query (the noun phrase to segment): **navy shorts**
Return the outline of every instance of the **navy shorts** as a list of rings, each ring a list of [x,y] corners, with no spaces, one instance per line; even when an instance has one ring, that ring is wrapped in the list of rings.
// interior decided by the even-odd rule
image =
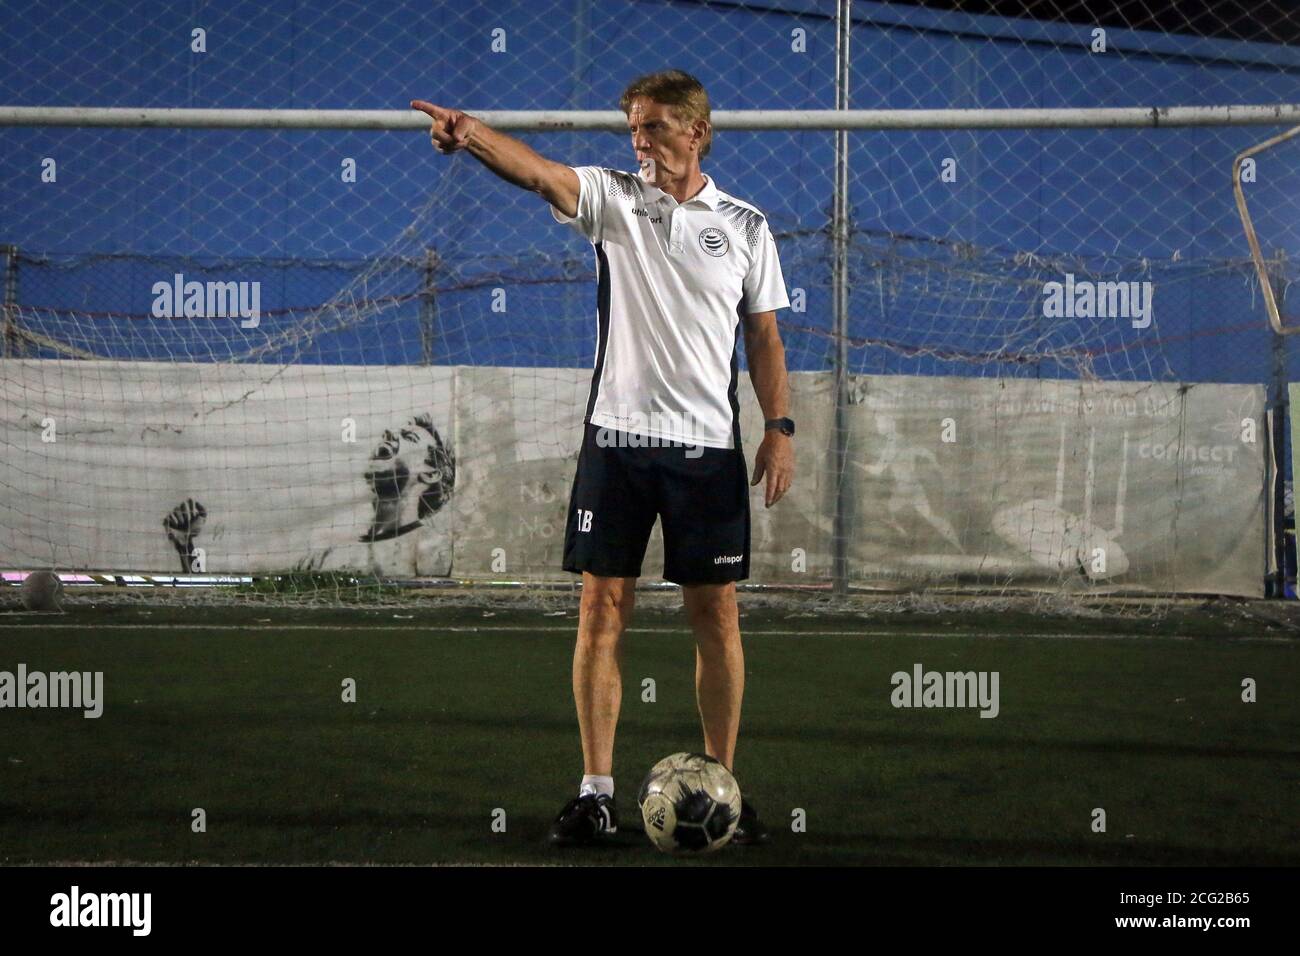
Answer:
[[[750,550],[750,524],[748,473],[742,450],[662,444],[658,447],[626,447],[629,435],[587,423],[570,500],[565,538],[563,565],[565,571],[617,577],[640,577],[646,548],[656,517],[661,518],[664,543],[664,580],[679,584],[724,583],[748,578]]]

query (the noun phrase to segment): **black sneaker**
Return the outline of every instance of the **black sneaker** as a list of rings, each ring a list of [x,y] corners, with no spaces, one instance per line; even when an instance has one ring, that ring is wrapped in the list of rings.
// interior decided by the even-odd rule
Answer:
[[[742,797],[742,805],[739,819],[731,841],[738,845],[759,845],[767,843],[769,839],[769,833],[766,827],[758,818],[757,813],[748,800]]]
[[[617,813],[614,799],[607,795],[591,793],[575,797],[565,805],[551,827],[549,839],[553,845],[562,846],[590,845],[607,836],[617,833]]]

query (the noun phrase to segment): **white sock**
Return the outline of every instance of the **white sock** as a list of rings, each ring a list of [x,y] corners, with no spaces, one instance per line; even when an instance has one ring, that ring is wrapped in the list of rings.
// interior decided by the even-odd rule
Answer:
[[[585,774],[580,785],[579,796],[590,794],[605,795],[612,798],[614,794],[614,782],[612,776]]]

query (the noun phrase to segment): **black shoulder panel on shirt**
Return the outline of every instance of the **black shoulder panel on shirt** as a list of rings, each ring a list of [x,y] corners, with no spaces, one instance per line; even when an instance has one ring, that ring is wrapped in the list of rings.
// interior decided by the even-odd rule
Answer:
[[[734,228],[744,233],[748,245],[753,249],[758,243],[764,217],[756,211],[742,206],[726,199],[720,199],[718,203],[718,211],[727,218]]]
[[[621,198],[635,201],[642,193],[642,184],[639,178],[623,171],[615,170],[610,170],[609,195],[613,198]]]

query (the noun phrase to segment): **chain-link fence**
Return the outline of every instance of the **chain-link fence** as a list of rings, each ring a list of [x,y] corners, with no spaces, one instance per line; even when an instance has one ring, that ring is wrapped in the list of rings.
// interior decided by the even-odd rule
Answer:
[[[779,315],[802,430],[803,498],[784,517],[755,515],[766,583],[850,581],[882,586],[1035,586],[1244,593],[1277,569],[1285,454],[1286,385],[1300,374],[1294,341],[1271,332],[1231,189],[1234,157],[1279,131],[1274,125],[1067,129],[1075,108],[1300,103],[1300,11],[1282,3],[1199,7],[1149,0],[1093,15],[1082,5],[852,3],[844,82],[837,83],[837,37],[847,3],[566,3],[159,9],[147,4],[64,5],[84,27],[72,33],[34,4],[0,42],[0,101],[17,106],[400,109],[414,96],[470,111],[612,109],[634,75],[677,65],[703,80],[715,109],[1059,110],[1053,128],[977,128],[970,113],[937,130],[719,129],[704,169],[724,189],[762,209],[776,237],[793,307]],[[6,383],[6,462],[26,461],[0,483],[16,514],[0,549],[6,562],[161,568],[174,559],[158,518],[123,490],[72,477],[92,459],[34,437],[52,407],[92,427],[139,421],[149,436],[235,414],[245,434],[303,420],[306,430],[278,445],[302,470],[269,462],[232,485],[191,464],[156,494],[226,496],[226,570],[281,568],[332,560],[395,572],[538,580],[562,577],[555,554],[581,401],[596,349],[591,248],[553,223],[540,200],[502,182],[464,155],[447,160],[411,131],[64,127],[4,127],[5,154],[15,170],[0,183],[0,241],[9,242],[5,290]],[[460,510],[443,512],[454,559],[410,553],[338,557],[373,517],[356,450],[327,440],[351,416],[367,447],[408,414],[428,414],[461,455]],[[1300,254],[1300,146],[1294,140],[1258,156],[1241,178],[1264,258],[1283,304]],[[294,502],[320,479],[336,475],[336,505],[278,528],[235,528],[239,499],[267,486]],[[632,166],[625,134],[551,129],[517,134],[545,155],[570,165]],[[124,417],[113,367],[170,363],[158,381],[199,383],[183,395]],[[58,513],[77,512],[75,528],[103,523],[105,507],[121,511],[121,538],[73,549]],[[351,368],[429,370],[387,388]],[[1124,572],[1089,570],[1096,547],[1124,554]],[[33,502],[33,486],[58,475],[65,501]],[[230,310],[210,315],[211,287],[232,285]],[[185,314],[190,282],[204,290],[198,315]],[[836,169],[843,162],[847,189],[837,214]],[[517,522],[482,518],[495,501]],[[309,385],[303,367],[334,369]],[[1235,487],[1237,509],[1215,504]]]

